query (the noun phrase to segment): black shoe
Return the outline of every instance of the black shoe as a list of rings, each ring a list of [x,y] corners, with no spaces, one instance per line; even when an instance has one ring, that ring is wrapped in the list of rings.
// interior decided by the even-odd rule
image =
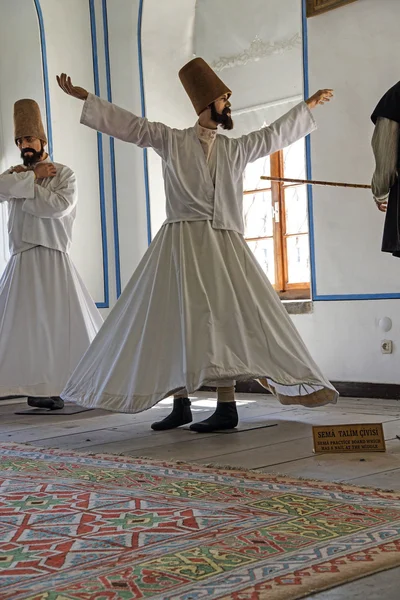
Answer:
[[[64,408],[64,401],[59,397],[28,397],[27,401],[29,406],[36,408],[46,409],[53,410],[58,410]]]
[[[190,427],[191,430],[200,433],[210,433],[214,431],[219,431],[233,429],[238,425],[239,420],[236,406],[236,402],[217,403],[216,412],[207,419],[201,422],[192,424]]]
[[[189,398],[179,398],[174,400],[172,412],[165,418],[161,421],[153,423],[151,426],[152,430],[159,431],[173,429],[178,427],[189,423],[193,421],[191,409],[190,407],[191,405]]]

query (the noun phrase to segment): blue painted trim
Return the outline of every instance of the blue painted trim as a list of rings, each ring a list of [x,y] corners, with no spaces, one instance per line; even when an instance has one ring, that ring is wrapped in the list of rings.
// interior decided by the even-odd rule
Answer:
[[[140,86],[142,118],[146,118],[146,109],[144,85],[143,60],[142,49],[142,21],[144,0],[139,0],[138,20],[137,27],[138,57]],[[148,157],[147,148],[144,148],[143,152],[144,174],[147,222],[148,240],[148,244],[150,245],[152,240],[151,223],[150,193],[149,188]]]
[[[53,141],[52,126],[51,111],[50,96],[49,79],[47,63],[47,54],[45,32],[43,14],[39,0],[34,0],[34,2],[37,14],[39,26],[41,47],[44,88],[45,99],[46,117],[47,127],[48,149],[48,153],[52,161],[53,159]]]
[[[96,304],[98,308],[109,308],[109,288],[108,265],[108,247],[107,240],[106,217],[105,189],[104,180],[104,170],[103,153],[102,134],[97,133],[99,176],[100,208],[102,239],[103,270],[104,290],[104,301]],[[100,97],[99,67],[98,66],[97,40],[96,20],[94,0],[89,0],[90,19],[91,31],[92,45],[93,67],[95,94]]]
[[[313,300],[320,301],[360,301],[377,300],[400,299],[400,293],[379,293],[375,294],[347,294],[339,295],[319,295]]]
[[[314,301],[317,297],[316,282],[316,268],[315,245],[315,230],[313,208],[313,191],[311,185],[307,185],[308,212],[309,222],[309,237],[310,259],[311,296]],[[303,62],[303,79],[304,97],[306,100],[309,96],[309,82],[308,59],[308,36],[306,10],[306,0],[302,0],[302,28]],[[311,152],[311,139],[309,134],[305,139],[306,167],[306,171],[307,179],[312,179]]]
[[[118,213],[117,185],[116,180],[115,144],[114,138],[110,137],[109,141],[110,149],[111,176],[112,196],[113,218],[114,243],[115,255],[114,253],[115,264],[116,286],[116,295],[118,299],[121,294],[121,278],[120,257],[119,236]],[[103,29],[104,35],[105,61],[107,89],[107,98],[109,102],[112,102],[111,67],[110,66],[109,40],[108,23],[107,0],[102,0]]]
[[[99,181],[100,191],[101,218],[102,238],[103,262],[104,296],[104,301],[96,304],[98,308],[109,308],[108,256],[106,222],[105,200],[104,187],[104,171],[103,158],[102,139],[101,134],[98,134]],[[43,15],[40,3],[40,0],[33,0],[37,14],[39,26],[41,47],[46,114],[48,145],[48,154],[53,161],[53,141],[49,79],[47,63],[47,53]],[[96,94],[99,95],[98,58],[97,55],[97,40],[95,18],[94,0],[89,0],[91,26],[93,59],[93,64]]]
[[[310,260],[311,280],[311,295],[313,301],[360,301],[377,300],[400,299],[400,293],[357,294],[339,294],[319,295],[317,292],[317,276],[316,263],[315,240],[315,226],[313,208],[313,194],[312,185],[307,185],[308,203],[309,225]],[[302,0],[302,27],[303,49],[303,76],[304,94],[305,98],[309,97],[309,72],[308,49],[308,31],[306,11],[306,0]],[[307,136],[305,141],[306,157],[306,167],[307,179],[312,179],[311,152],[311,141],[310,136]]]

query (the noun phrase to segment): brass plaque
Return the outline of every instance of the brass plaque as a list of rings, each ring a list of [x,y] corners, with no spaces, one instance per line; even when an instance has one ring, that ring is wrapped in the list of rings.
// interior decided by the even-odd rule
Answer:
[[[382,424],[363,424],[361,425],[349,425],[317,426],[313,427],[314,453],[326,453],[365,452],[385,452],[386,448]]]
[[[307,5],[307,17],[311,17],[316,16],[325,12],[338,8],[356,1],[357,0],[307,0],[306,7]]]

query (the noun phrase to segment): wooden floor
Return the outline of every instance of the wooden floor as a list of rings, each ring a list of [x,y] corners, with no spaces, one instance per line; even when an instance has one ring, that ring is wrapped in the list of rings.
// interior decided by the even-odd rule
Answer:
[[[238,432],[200,435],[183,428],[167,432],[153,432],[149,425],[170,412],[171,401],[167,400],[150,410],[137,415],[117,414],[98,410],[67,416],[58,416],[56,411],[50,416],[29,415],[17,416],[14,411],[25,408],[25,399],[0,401],[0,440],[34,444],[43,447],[147,457],[156,459],[183,460],[206,464],[225,465],[331,481],[345,481],[360,485],[400,490],[400,440],[395,436],[400,434],[400,400],[341,399],[338,405],[313,410],[301,408],[284,407],[270,396],[250,395],[237,395],[241,423]],[[388,453],[337,455],[313,455],[311,425],[349,424],[383,422]],[[200,394],[193,400],[194,420],[202,420],[211,414],[215,405],[212,395]]]
[[[400,491],[400,440],[395,436],[400,435],[400,400],[341,399],[337,405],[314,410],[281,406],[272,396],[250,395],[237,395],[241,424],[236,432],[200,435],[183,428],[167,432],[153,432],[149,425],[170,412],[171,400],[164,401],[149,411],[136,415],[116,414],[98,410],[67,416],[57,416],[56,411],[48,416],[29,415],[17,416],[14,411],[27,407],[24,399],[0,401],[0,441],[28,443],[42,447],[65,449],[96,453],[113,453],[167,460],[183,460],[197,463],[241,467],[258,471],[292,475],[312,479],[348,482],[352,484]],[[311,425],[355,424],[383,422],[387,448],[387,453],[336,455],[322,456],[313,454]],[[399,569],[315,596],[319,600],[335,600],[360,597],[358,591],[375,599],[374,593],[385,600],[398,599]],[[212,395],[200,394],[193,399],[194,420],[199,421],[213,413],[215,402]]]

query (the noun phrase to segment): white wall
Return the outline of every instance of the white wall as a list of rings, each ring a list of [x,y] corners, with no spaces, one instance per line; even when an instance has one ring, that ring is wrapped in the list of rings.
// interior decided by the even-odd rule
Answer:
[[[141,39],[146,115],[150,120],[164,122],[173,127],[190,127],[198,119],[178,77],[178,70],[194,56],[202,56],[211,62],[216,61],[224,54],[245,53],[257,37],[262,43],[244,66],[233,65],[221,71],[221,75],[234,90],[234,108],[245,108],[302,94],[301,6],[298,0],[286,0],[286,10],[282,12],[279,0],[270,0],[268,7],[263,0],[251,0],[245,4],[241,1],[212,3],[207,0],[171,0],[167,3],[161,3],[157,0],[144,0],[143,7],[142,32]],[[147,246],[148,233],[143,168],[143,152],[133,146],[116,142],[116,170],[118,194],[119,240],[122,286],[126,284]],[[108,3],[109,43],[113,102],[141,115],[137,28],[139,1],[119,0]],[[160,159],[153,151],[148,150],[149,195],[151,236],[153,239],[165,219],[165,198]],[[229,9],[230,21],[226,21],[223,37],[219,27],[221,20],[208,19],[219,8]],[[263,111],[252,116],[251,125],[262,125],[267,114]],[[286,111],[287,107],[283,106],[273,112],[273,119]],[[248,127],[250,116],[241,125]],[[106,98],[106,89],[101,93]]]
[[[46,117],[45,108],[39,31],[34,4],[25,0],[16,0],[11,3],[7,0],[0,0],[0,75],[1,79],[0,90],[0,172],[4,172],[8,167],[21,163],[20,154],[14,140],[13,111],[14,102],[21,98],[31,98],[37,101],[41,109],[44,122]],[[0,274],[3,270],[9,258],[8,245],[7,222],[8,215],[7,206],[5,202],[1,205],[0,216]]]
[[[172,0],[162,3],[157,0],[145,0],[142,36],[143,44],[144,82],[148,117],[152,120],[160,120],[173,127],[188,127],[193,125],[197,118],[190,102],[178,78],[178,71],[186,62],[195,56],[200,56],[215,66],[220,75],[233,90],[232,103],[235,110],[251,107],[302,94],[301,4],[298,0],[285,0],[284,12],[280,0],[249,0],[245,3],[238,0],[229,2],[210,0]],[[154,237],[165,217],[165,198],[161,173],[161,162],[154,152],[149,152],[149,165],[152,233]],[[257,111],[238,118],[238,129],[232,134],[240,135],[251,128],[262,126],[265,119],[276,118],[291,106],[280,106],[278,111]],[[229,59],[222,67],[218,65],[225,56]]]
[[[127,144],[116,140],[115,145],[118,218],[121,277],[122,290],[125,286],[148,246],[146,203],[144,179],[143,151],[131,144]],[[115,2],[108,2],[109,43],[112,93],[112,102],[141,116],[141,111],[137,33],[137,25],[139,4],[138,0],[119,0]],[[101,95],[107,99],[106,94]]]
[[[221,2],[213,0],[199,0],[196,4],[196,15],[194,37],[194,50],[197,56],[201,56],[214,67],[233,92],[232,103],[234,109],[242,109],[303,93],[302,91],[301,0],[256,0]]]
[[[145,97],[148,118],[179,127],[192,126],[196,117],[177,76],[179,68],[196,54],[215,64],[221,77],[233,88],[233,109],[247,108],[302,94],[302,49],[299,41],[301,0],[256,0],[223,2],[212,0],[144,0],[142,39]],[[81,197],[72,256],[95,300],[104,306],[104,285],[111,307],[116,301],[119,277],[123,288],[147,248],[147,222],[142,150],[115,141],[115,164],[111,156],[109,139],[103,135],[100,161],[104,169],[104,224],[100,218],[98,141],[96,133],[79,125],[80,103],[63,95],[54,82],[56,72],[68,71],[77,83],[94,91],[94,78],[89,0],[40,0],[46,37],[55,159],[76,169]],[[376,210],[368,192],[314,188],[313,216],[315,231],[316,281],[317,298],[313,314],[296,316],[294,320],[315,358],[329,377],[338,380],[398,382],[398,352],[384,357],[380,352],[380,340],[386,337],[400,343],[399,300],[318,301],[318,297],[341,297],[400,292],[400,262],[380,252],[383,218]],[[336,100],[316,113],[319,129],[312,137],[312,166],[314,178],[369,182],[374,167],[370,144],[372,129],[369,116],[380,96],[399,79],[398,57],[400,53],[397,26],[400,15],[398,0],[360,0],[352,4],[308,21],[310,92],[327,85],[336,88]],[[2,128],[0,155],[3,169],[19,160],[12,138],[12,104],[18,97],[34,97],[45,112],[39,31],[33,0],[0,0],[0,124]],[[96,53],[101,96],[141,114],[137,28],[139,0],[106,1],[107,16],[101,0],[93,0],[97,39]],[[153,238],[164,218],[164,196],[159,158],[149,152],[151,230]],[[377,321],[385,315],[393,319],[393,329],[388,335],[380,331]],[[5,238],[0,232],[0,269]],[[108,254],[108,265],[103,261],[103,240]],[[107,60],[110,66],[110,80],[107,86]],[[262,112],[251,118],[263,120]],[[115,191],[112,184],[115,166]]]
[[[400,16],[400,4],[395,0],[360,0],[355,3],[308,20],[309,64],[310,93],[323,87],[333,87],[336,93],[335,101],[315,112],[319,128],[311,137],[312,174],[315,179],[370,183],[374,165],[370,143],[373,130],[370,115],[379,99],[400,77],[398,58],[400,51],[397,26]],[[315,229],[316,283],[317,297],[343,297],[400,292],[400,261],[380,252],[383,218],[374,206],[370,192],[314,187],[313,192],[313,217]],[[400,321],[399,316],[400,300],[366,300],[315,302],[313,315],[295,317],[295,322],[312,352],[329,377],[340,380],[399,383],[398,369]],[[384,356],[380,352],[380,341],[386,337],[395,341],[395,354]],[[377,322],[384,315],[393,319],[393,330],[387,334],[380,331]]]
[[[315,302],[313,314],[295,316],[294,321],[309,349],[323,371],[331,380],[340,381],[379,383],[399,383],[398,365],[400,333],[399,310],[399,300],[386,300],[384,301],[352,301],[330,302]],[[380,342],[384,339],[394,340],[397,346],[393,355],[382,355],[380,351]],[[393,329],[388,333],[382,332],[379,326],[379,320],[388,315],[393,321]]]
[[[120,288],[124,286],[147,248],[146,211],[143,178],[143,153],[135,147],[115,142],[115,162],[112,158],[109,138],[84,127],[79,124],[82,103],[66,96],[58,89],[55,75],[64,71],[71,75],[73,81],[91,91],[95,91],[95,66],[98,74],[99,94],[106,99],[112,93],[114,101],[136,112],[140,112],[136,33],[138,1],[120,0],[103,4],[102,0],[38,0],[37,4],[43,16],[43,29],[47,52],[46,68],[48,75],[54,159],[71,167],[77,174],[79,194],[78,213],[74,229],[74,237],[71,255],[91,294],[106,315],[115,302]],[[46,122],[42,50],[37,13],[34,0],[0,0],[0,123],[1,127],[0,160],[2,170],[21,161],[13,141],[12,107],[16,99],[26,97],[35,98],[41,107],[44,122]],[[1,207],[3,218],[0,224],[0,272],[4,267],[7,257],[4,252],[7,242],[5,207]],[[109,8],[108,20],[104,8]],[[113,187],[114,171],[116,183]],[[108,24],[109,40],[106,35]]]
[[[183,128],[193,126],[196,116],[178,77],[178,70],[193,57],[193,35],[196,0],[170,0],[164,3],[157,0],[146,0],[144,4],[142,35],[144,79],[147,115],[150,120],[163,122],[172,127]],[[161,160],[154,151],[149,151],[149,168],[151,211],[151,226],[153,239],[165,219],[165,198],[161,167]]]
[[[93,90],[93,67],[89,4],[80,0],[70,0],[66,3],[52,0],[40,0],[44,23],[47,49],[47,56],[54,149],[54,161],[68,165],[76,173],[78,185],[79,199],[71,256],[95,301],[101,304],[104,302],[104,283],[99,193],[99,166],[97,150],[97,134],[79,124],[82,103],[63,94],[56,83],[56,75],[62,72],[69,73],[73,81]]]
[[[111,146],[110,139],[80,125],[81,103],[63,94],[56,84],[56,73],[67,72],[75,83],[95,92],[95,67],[98,75],[98,94],[137,114],[141,114],[141,97],[137,33],[139,0],[117,0],[113,2],[98,0],[37,0],[43,17],[44,37],[47,49],[46,67],[48,74],[54,160],[67,164],[77,173],[79,192],[79,203],[71,255],[91,294],[106,316],[137,266],[148,246],[148,234],[144,174],[143,151],[131,145],[116,141]],[[147,111],[149,118],[163,120],[172,125],[182,126],[182,118],[190,125],[193,120],[193,112],[177,77],[177,71],[192,55],[192,35],[195,0],[177,0],[178,17],[172,20],[170,11],[153,0],[144,2],[142,43]],[[13,141],[12,107],[15,100],[22,97],[34,97],[41,107],[44,121],[46,117],[42,63],[42,51],[37,13],[34,0],[0,0],[0,119],[1,131],[0,162],[3,169],[21,161]],[[159,158],[149,152],[151,226],[153,238],[164,219],[165,203]],[[7,262],[6,206],[2,206],[0,214],[0,273]],[[167,20],[171,20],[171,27],[164,27]],[[162,93],[168,100],[159,101]]]

